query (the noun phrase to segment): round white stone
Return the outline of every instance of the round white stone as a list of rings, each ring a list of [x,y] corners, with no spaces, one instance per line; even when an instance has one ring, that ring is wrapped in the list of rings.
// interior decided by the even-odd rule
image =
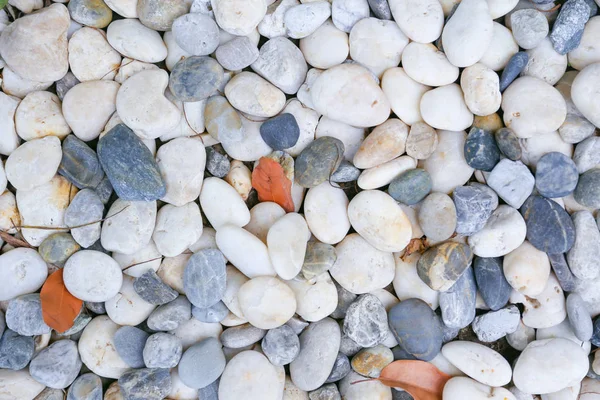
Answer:
[[[227,224],[222,226],[217,230],[216,241],[219,248],[227,259],[243,273],[250,278],[267,275],[268,277],[277,275],[271,263],[266,245],[259,239],[244,229],[231,224]]]
[[[136,19],[122,19],[111,22],[107,29],[107,39],[112,47],[124,56],[141,61],[151,63],[156,63],[164,60],[167,56],[167,48],[159,33],[145,26]]]
[[[492,39],[488,48],[481,59],[478,62],[495,71],[499,71],[505,68],[511,57],[519,51],[519,47],[514,38],[511,31],[503,25],[494,21],[493,24],[493,34]]]
[[[130,370],[130,366],[123,361],[117,352],[113,341],[114,335],[120,326],[115,323],[106,315],[94,317],[85,328],[82,333],[78,343],[78,349],[81,360],[91,371],[100,376],[106,378],[117,379],[127,371]]]
[[[121,55],[108,43],[105,32],[98,29],[87,27],[83,27],[74,33],[69,42],[68,48],[69,52],[69,63],[71,71],[80,82],[103,79],[112,80],[116,75],[121,62]]]
[[[106,216],[112,216],[103,222],[101,236],[101,244],[106,250],[119,252],[125,254],[132,254],[144,248],[150,241],[155,226],[157,211],[157,207],[156,202],[143,202],[125,201],[118,199],[112,204]]]
[[[421,97],[420,108],[422,116],[425,122],[434,128],[439,129],[455,131],[464,130],[473,124],[473,114],[466,105],[463,93],[460,86],[456,84],[449,84],[449,85],[438,87],[427,92]]]
[[[430,88],[410,78],[403,68],[395,67],[387,69],[382,78],[381,85],[382,89],[389,101],[393,112],[405,123],[409,125],[422,121],[420,106],[421,99],[424,93],[428,91]]]
[[[600,33],[600,17],[596,16],[589,19],[585,26],[581,40],[580,45],[576,48],[568,53],[568,61],[571,66],[577,70],[581,70],[587,66],[594,63],[600,62],[600,46],[596,46],[596,39]]]
[[[430,43],[438,39],[441,34],[444,23],[444,16],[442,6],[438,0],[390,0],[389,5],[394,19],[404,34],[414,42],[423,43]]]
[[[23,144],[10,154],[6,162],[5,171],[7,180],[19,191],[29,191],[37,187],[47,183],[55,176],[62,158],[62,151],[60,139],[55,136],[47,136],[47,137],[32,140]]]
[[[267,12],[267,5],[265,0],[212,0],[211,4],[217,24],[224,30],[234,35],[243,36],[250,34],[256,28]]]
[[[492,19],[496,19],[501,17],[507,14],[516,7],[519,0],[486,0],[488,4],[489,9]]]
[[[499,88],[499,78],[496,72],[480,63],[477,63],[464,69],[460,79],[461,88],[463,92],[466,105],[473,114],[480,116],[486,116],[494,113],[499,110],[501,104],[502,98]]]
[[[283,23],[287,31],[287,34],[290,38],[299,39],[306,37],[314,32],[331,16],[331,3],[328,1],[316,1],[305,4],[295,5],[286,10],[284,16]]]
[[[301,278],[293,279],[285,282],[294,292],[297,303],[296,313],[305,320],[310,322],[319,321],[331,314],[336,309],[338,302],[338,297],[336,288],[328,272],[325,272],[308,281]]]
[[[282,91],[257,74],[247,71],[243,71],[232,78],[225,87],[225,95],[232,106],[241,111],[250,115],[260,117],[272,117],[278,114],[282,110],[285,105],[285,96]]]
[[[172,257],[179,255],[200,238],[203,228],[202,219],[198,205],[193,201],[182,206],[164,205],[158,212],[154,232],[152,236],[158,250],[163,256]]]
[[[432,243],[439,242],[449,239],[455,231],[457,222],[456,208],[452,199],[447,194],[435,192],[430,194],[422,201],[418,215],[419,224],[424,233]]]
[[[406,46],[402,55],[402,65],[407,75],[415,81],[421,84],[431,86],[441,86],[453,83],[459,77],[459,69],[450,63],[445,54],[437,49],[433,44],[429,43],[425,44],[416,42],[412,42]]]
[[[456,341],[445,344],[442,348],[442,353],[447,360],[470,377],[484,384],[492,386],[502,386],[507,384],[511,381],[512,373],[510,365],[502,355],[488,347],[477,343],[465,341]]]
[[[297,305],[294,293],[287,285],[277,278],[264,276],[260,276],[251,279],[240,287],[237,295],[240,307],[243,314],[253,326],[263,329],[272,329],[281,326],[293,316],[296,310]]]
[[[106,301],[114,297],[120,290],[123,278],[119,264],[109,256],[101,252],[92,250],[83,250],[76,253],[68,259],[65,265],[63,277],[65,286],[69,292],[78,298],[85,301],[100,302]]]
[[[277,371],[264,355],[257,351],[248,350],[235,355],[227,364],[220,379],[218,398],[221,400],[237,400],[242,398],[246,400],[278,400],[282,398],[282,389]]]
[[[269,229],[267,236],[267,246],[269,255],[272,265],[279,277],[285,280],[292,279],[301,271],[306,251],[307,242],[310,237],[310,233],[306,222],[300,214],[294,213],[289,213],[277,220]]]
[[[254,71],[285,93],[288,94],[295,94],[303,83],[306,77],[308,68],[306,62],[302,53],[295,44],[288,39],[283,37],[279,37],[268,40],[261,48],[258,58],[251,66]]]
[[[45,389],[45,385],[38,382],[29,374],[28,367],[20,370],[0,369],[0,392],[6,397],[12,399],[33,399],[41,393]]]
[[[117,252],[113,252],[112,255],[113,259],[117,262],[123,271],[124,274],[137,278],[149,270],[158,271],[162,261],[162,256],[158,251],[154,242],[151,239],[145,247],[131,254],[125,254]]]
[[[135,291],[133,285],[135,278],[128,276],[123,276],[122,285],[116,294],[111,298],[105,301],[105,306],[107,314],[111,320],[120,325],[133,326],[140,324],[147,319],[156,306],[145,301]]]
[[[571,90],[572,100],[577,108],[583,115],[586,118],[598,128],[600,125],[600,106],[598,100],[600,97],[600,63],[595,63],[587,66],[579,73],[573,82]]]
[[[409,156],[402,156],[372,168],[367,169],[362,172],[357,181],[358,186],[362,189],[366,190],[379,188],[389,184],[394,179],[402,173],[417,167],[417,161],[413,158]]]
[[[540,294],[546,286],[550,272],[550,265],[547,254],[537,249],[526,240],[516,249],[505,255],[503,262],[504,275],[511,286],[516,290],[527,296],[535,296]]]
[[[311,232],[319,241],[329,244],[335,244],[339,242],[343,239],[350,228],[350,224],[347,211],[349,202],[345,193],[342,189],[335,187],[327,182],[325,182],[316,187],[309,189],[304,202],[304,207],[305,217]]]
[[[212,177],[205,179],[200,196],[200,204],[205,215],[213,227],[217,230],[222,226],[226,224],[231,224],[241,227],[245,226],[250,220],[250,213],[244,201],[234,188],[222,179]]]
[[[42,286],[46,279],[48,274],[48,268],[46,264],[39,254],[34,249],[24,248],[15,248],[0,255],[0,271],[2,271],[2,277],[5,282],[10,282],[10,284],[0,285],[0,301],[5,301],[10,300],[18,296],[35,292]]]
[[[468,238],[468,242],[474,254],[480,257],[500,257],[508,254],[523,244],[526,236],[526,225],[524,220],[520,213],[515,209],[507,205],[500,205],[491,215],[483,229]]]
[[[306,37],[300,39],[299,46],[307,63],[316,68],[327,69],[340,64],[345,61],[349,53],[349,41],[348,34],[336,27],[331,20],[327,20],[315,31]]]
[[[243,228],[253,234],[266,244],[268,231],[275,222],[286,214],[285,210],[278,204],[273,202],[261,202],[254,206],[250,211],[250,222]]]
[[[45,91],[37,91],[28,94],[21,102],[16,110],[14,117],[15,125],[17,134],[24,140],[29,140],[51,136],[55,136],[62,139],[70,133],[71,129],[65,120],[62,113],[62,105],[60,99],[55,94]]]
[[[394,290],[399,299],[402,301],[413,298],[417,298],[422,300],[428,304],[433,310],[437,309],[439,305],[439,292],[432,289],[422,281],[417,272],[417,263],[421,256],[420,252],[415,252],[405,257],[395,254],[395,273],[393,281]]]

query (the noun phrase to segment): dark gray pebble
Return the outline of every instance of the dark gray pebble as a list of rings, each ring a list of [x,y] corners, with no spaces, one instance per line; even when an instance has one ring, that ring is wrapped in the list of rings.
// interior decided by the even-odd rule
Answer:
[[[341,396],[337,387],[335,383],[328,383],[330,384],[325,384],[319,388],[315,390],[308,393],[308,398],[311,400],[341,400]]]
[[[88,373],[80,376],[73,382],[68,391],[66,400],[102,400],[103,391],[102,390],[102,382],[99,376],[92,373]]]
[[[562,55],[566,54],[575,49],[579,46],[585,25],[590,17],[590,7],[585,0],[568,0],[563,4],[555,21],[551,32],[549,36],[555,50]]]
[[[155,309],[150,315],[147,320],[147,324],[150,329],[157,331],[169,331],[177,329],[181,323],[191,319],[191,310],[192,306],[188,299],[185,296],[181,295],[174,300]]]
[[[97,156],[96,152],[85,143],[74,135],[70,134],[62,141],[62,158],[59,166],[58,173],[63,176],[72,183],[79,189],[88,188],[93,189],[97,187],[105,176]]]
[[[271,329],[265,335],[261,343],[261,348],[269,360],[274,365],[286,365],[292,362],[298,355],[300,351],[300,342],[297,334],[288,325],[284,325],[277,328]]]
[[[153,155],[148,148],[130,128],[123,124],[118,124],[99,140],[97,148],[99,158],[103,168],[119,198],[123,200],[138,201],[152,201],[162,198],[166,192],[166,187]]]
[[[294,115],[287,113],[283,113],[266,121],[260,126],[260,134],[265,143],[275,150],[284,150],[292,147],[297,143],[300,133],[299,127]]]
[[[356,181],[360,175],[361,171],[357,168],[350,162],[344,159],[340,164],[340,165],[337,169],[331,176],[330,181],[338,183],[343,183]]]
[[[432,191],[432,181],[428,172],[420,168],[407,171],[401,174],[391,182],[388,188],[389,195],[397,201],[408,205],[412,205],[416,204],[425,198]]]
[[[593,168],[580,175],[578,183],[574,192],[574,198],[578,203],[587,207],[600,208],[600,168]]]
[[[146,367],[151,368],[174,368],[178,364],[182,354],[182,341],[174,335],[167,333],[160,332],[152,335],[147,339],[143,350],[143,357]]]
[[[499,150],[505,156],[509,159],[515,161],[520,159],[522,155],[522,149],[518,138],[513,131],[509,128],[501,128],[495,132],[494,137]]]
[[[326,383],[333,383],[339,381],[349,374],[352,368],[348,356],[340,352],[337,356],[334,365],[330,374],[325,382]]]
[[[69,257],[81,249],[80,246],[69,233],[56,233],[47,237],[40,245],[38,249],[38,252],[44,260],[46,262],[62,268]]]
[[[565,197],[575,190],[579,177],[578,171],[576,166],[572,159],[561,153],[557,152],[550,152],[542,156],[537,163],[535,177],[537,190],[543,196],[549,198],[554,198]]]
[[[329,270],[333,265],[337,259],[337,255],[334,247],[329,244],[318,242],[308,242],[306,249],[305,257],[301,271],[305,279],[309,280]]]
[[[198,390],[198,399],[201,400],[219,400],[218,393],[219,386],[220,382],[220,378],[219,378],[207,386]]]
[[[209,385],[221,376],[226,364],[226,360],[219,341],[215,338],[211,337],[203,340],[186,350],[181,359],[178,368],[179,375],[183,383],[191,388],[200,389]]]
[[[551,266],[563,291],[568,292],[575,290],[577,285],[576,278],[572,273],[565,259],[565,254],[548,254]]]
[[[588,311],[584,300],[578,293],[570,293],[567,297],[566,303],[567,315],[575,336],[580,340],[584,342],[588,341],[592,337],[594,329],[592,319]]]
[[[442,343],[442,325],[427,303],[419,299],[414,298],[403,301],[392,307],[388,315],[390,328],[398,341],[399,345],[406,351],[418,359],[426,361],[430,361],[440,352]]]
[[[486,304],[493,311],[499,310],[507,304],[512,290],[512,288],[506,279],[503,272],[502,258],[487,258],[475,257],[474,262],[474,273],[477,284],[478,290]]]
[[[457,281],[467,268],[472,260],[473,254],[469,246],[461,243],[447,242],[432,247],[423,254],[417,263],[417,272],[422,281],[434,290],[443,291],[448,290]]]
[[[51,328],[45,323],[42,314],[42,308],[39,294],[36,293],[19,296],[9,302],[5,317],[7,327],[21,335],[26,336],[42,335],[51,332]]]
[[[229,313],[229,310],[225,304],[221,301],[220,301],[210,307],[206,308],[199,308],[195,306],[192,306],[192,313],[193,317],[202,322],[209,323],[214,323],[222,321]]]
[[[1,339],[2,335],[6,328],[6,324],[4,312],[3,313],[0,309],[0,337]]]
[[[309,144],[301,153],[297,158],[295,162],[295,181],[301,186],[307,188],[312,188],[328,180],[331,175],[337,170],[343,158],[344,152],[344,145],[339,139],[327,136],[317,139]]]
[[[224,178],[228,173],[230,169],[230,162],[227,156],[220,153],[209,146],[205,148],[207,153],[206,164],[206,168],[210,174],[216,177],[220,178]]]
[[[522,206],[521,211],[527,227],[527,233],[526,237],[533,246],[542,251],[551,254],[567,252],[573,245],[575,240],[575,226],[570,216],[560,205],[552,200],[539,196],[535,195],[529,197]]]
[[[77,377],[80,371],[82,364],[78,351],[77,343],[71,340],[60,340],[51,344],[47,347],[43,349],[33,358],[29,367],[29,371],[32,377],[37,381],[49,387],[57,389],[63,389],[69,386]]]
[[[190,302],[197,307],[204,308],[210,307],[220,301],[225,293],[226,283],[226,263],[223,255],[218,249],[204,249],[191,256],[186,265],[183,278],[184,290]]]
[[[134,370],[126,372],[118,379],[118,383],[125,400],[161,400],[168,396],[171,390],[172,383],[170,374],[168,369],[156,368],[143,368],[145,369]]]
[[[135,291],[142,299],[151,304],[158,305],[162,305],[170,302],[174,300],[178,297],[178,292],[173,289],[162,281],[153,269],[149,269],[143,274],[135,279],[133,285]]]
[[[448,290],[440,293],[439,301],[443,324],[451,328],[461,329],[469,325],[475,317],[476,309],[476,301],[477,289],[472,269],[469,266],[452,287]]]
[[[362,294],[348,308],[343,324],[343,332],[346,334],[358,344],[363,347],[373,347],[381,343],[387,336],[388,328],[386,311],[384,306],[378,298],[371,294]]]
[[[98,195],[103,204],[107,204],[108,203],[113,192],[113,188],[111,183],[107,176],[105,176],[98,186],[94,189],[95,191]]]
[[[19,370],[25,368],[32,358],[34,351],[34,338],[29,336],[23,336],[7,328],[0,339],[0,368],[4,368],[14,370]]]
[[[212,58],[205,56],[191,56],[179,61],[175,66],[171,72],[169,82],[169,87],[174,96],[179,100],[185,102],[196,102],[207,98],[217,91],[223,81],[224,75],[224,71],[217,61]]]
[[[456,210],[456,216],[457,220],[456,227],[456,232],[462,235],[469,236],[479,232],[485,225],[497,205],[497,199],[487,190],[480,186],[459,186],[454,191],[452,195]]]
[[[377,18],[381,20],[391,20],[392,16],[390,8],[387,0],[368,0],[369,5],[371,10],[375,16]]]
[[[113,338],[114,345],[117,352],[126,364],[133,368],[141,368],[145,367],[143,353],[146,342],[150,335],[137,327],[125,326],[117,330]]]
[[[468,165],[475,169],[485,171],[491,171],[500,159],[500,151],[497,146],[493,134],[490,132],[476,127],[472,127],[466,139],[464,146],[464,156]]]
[[[529,55],[525,51],[521,51],[512,56],[506,66],[502,72],[500,79],[500,91],[502,92],[516,79],[526,66],[529,60]]]
[[[233,348],[242,348],[258,342],[265,336],[267,332],[266,330],[255,327],[248,323],[226,329],[225,329],[220,336],[220,340],[224,347]]]

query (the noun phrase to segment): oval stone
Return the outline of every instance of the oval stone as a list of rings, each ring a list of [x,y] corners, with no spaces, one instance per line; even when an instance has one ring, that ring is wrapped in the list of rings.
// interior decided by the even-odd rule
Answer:
[[[117,379],[131,367],[120,357],[115,345],[114,336],[119,328],[107,315],[95,317],[86,327],[81,335],[78,344],[78,349],[82,362],[91,370],[100,376],[113,379]]]
[[[465,142],[464,152],[466,161],[472,168],[485,171],[491,171],[500,159],[500,152],[492,134],[492,133],[479,128],[473,127],[470,131]]]
[[[253,326],[263,329],[270,329],[278,327],[282,325],[292,317],[296,310],[297,305],[294,293],[286,284],[277,278],[265,276],[260,276],[252,279],[242,285],[238,292],[238,298],[241,310],[243,314]]]
[[[478,289],[487,306],[492,310],[496,311],[505,306],[509,299],[512,288],[506,279],[503,272],[502,266],[502,262],[500,258],[489,258],[475,257],[474,262],[474,271]]]
[[[446,291],[441,293],[439,299],[443,323],[447,327],[455,329],[462,329],[469,325],[475,317],[477,290],[472,268],[468,268],[465,271],[452,287]]]
[[[304,210],[306,221],[312,234],[320,241],[329,244],[335,244],[341,241],[346,235],[351,226],[348,217],[347,209],[349,202],[347,196],[343,190],[328,183],[324,182],[319,185],[308,190],[304,202]]]
[[[183,383],[188,386],[194,388],[199,389],[207,386],[218,378],[225,368],[226,361],[220,344],[218,340],[214,338],[207,338],[194,345],[185,351],[179,363],[178,370],[179,375]]]
[[[170,375],[168,369],[158,368],[144,368],[142,369],[128,371],[119,378],[118,383],[121,393],[125,399],[132,400],[161,400],[170,393],[172,384]]]
[[[418,222],[423,232],[431,242],[436,243],[450,238],[453,234],[456,228],[457,218],[455,205],[451,198],[447,195],[442,193],[435,192],[428,195],[422,202],[418,214]]]
[[[10,301],[6,313],[6,326],[20,335],[27,336],[41,335],[50,333],[51,329],[44,321],[42,314],[42,308],[39,294],[27,294],[18,297]]]
[[[538,249],[547,253],[563,253],[568,251],[573,245],[575,241],[575,227],[567,212],[557,203],[552,200],[539,196],[531,196],[523,205],[521,212],[526,223],[527,229],[527,238],[531,244]]]
[[[468,242],[474,254],[480,257],[499,257],[509,253],[521,245],[525,239],[526,235],[526,224],[520,213],[515,209],[507,205],[500,205],[492,214],[483,228],[478,232],[469,237]]]
[[[269,146],[275,150],[283,150],[294,146],[298,141],[300,134],[300,129],[294,115],[287,113],[283,113],[264,122],[260,127],[260,133],[262,138]]]
[[[12,283],[9,285],[0,285],[0,301],[10,300],[21,295],[35,292],[42,287],[48,275],[48,268],[42,257],[34,249],[24,248],[16,248],[0,255],[0,268],[3,272],[3,278]]]
[[[46,238],[40,245],[38,249],[38,252],[47,263],[55,265],[62,268],[69,257],[81,249],[80,246],[69,233],[55,233]]]
[[[463,372],[472,378],[484,384],[492,386],[502,386],[507,384],[511,381],[512,371],[509,363],[501,354],[481,344],[464,341],[455,341],[444,345],[442,349],[442,354],[453,364]]]
[[[426,197],[431,192],[432,186],[432,181],[428,172],[422,169],[412,169],[401,174],[392,181],[388,188],[389,195],[397,201],[409,205],[413,205],[418,203]]]
[[[456,188],[452,195],[456,210],[456,232],[460,234],[468,236],[477,233],[483,228],[497,205],[498,199],[494,192],[483,186],[474,186],[461,186]]]
[[[193,13],[185,14],[175,19],[171,27],[176,44],[187,53],[197,56],[204,56],[213,53],[219,45],[219,30],[218,26],[212,18],[201,13]],[[198,40],[198,37],[202,37],[202,40]]]
[[[276,400],[281,397],[283,390],[283,379],[280,380],[277,369],[270,363],[266,357],[257,351],[250,351],[244,351],[236,355],[230,360],[225,369],[221,378],[218,390],[218,396],[214,399],[225,400],[235,400],[243,398],[249,400]]]
[[[579,177],[577,168],[572,159],[561,153],[557,152],[551,152],[543,155],[537,162],[535,179],[536,181],[536,188],[541,195],[548,198],[555,198],[564,197],[575,191]]]
[[[78,377],[69,388],[66,399],[69,400],[100,400],[102,397],[102,382],[99,376],[93,373],[88,373]]]
[[[343,158],[344,150],[344,144],[338,139],[326,136],[317,139],[309,144],[300,154],[295,161],[294,169],[295,181],[301,186],[308,188],[313,188],[326,181],[338,168]]]
[[[451,242],[447,242],[435,246],[426,251],[419,260],[417,264],[417,271],[421,279],[434,290],[445,291],[449,289],[457,281],[467,268],[472,259],[473,255],[470,247],[461,243]]]
[[[115,348],[122,360],[126,362],[131,368],[143,368],[145,365],[143,357],[143,351],[149,334],[136,327],[127,326],[123,326],[114,333],[113,340]]]
[[[495,132],[494,137],[498,148],[502,154],[511,160],[515,161],[521,159],[522,151],[521,146],[518,138],[510,128],[501,128]]]
[[[38,353],[32,361],[29,368],[30,373],[33,378],[39,382],[49,387],[57,389],[63,389],[69,386],[75,379],[79,373],[82,365],[78,352],[76,342],[69,340],[59,340]]]
[[[31,336],[22,336],[9,329],[4,332],[0,338],[0,368],[12,370],[20,370],[26,367],[29,363],[34,353],[34,338]]]
[[[575,229],[575,241],[572,248],[567,253],[567,258],[569,270],[576,276],[581,279],[594,279],[600,274],[600,270],[597,267],[597,262],[600,257],[600,232],[592,214],[588,211],[584,210],[573,213],[571,217],[573,221]]]
[[[211,307],[222,299],[225,293],[226,283],[226,265],[224,256],[219,250],[213,249],[204,249],[192,255],[186,265],[184,273],[184,290],[189,300],[194,306],[202,308]]]
[[[78,298],[87,301],[99,302],[108,300],[114,297],[119,291],[121,287],[123,276],[121,269],[116,261],[109,256],[98,251],[88,250],[83,250],[75,254],[68,259],[64,268],[64,283],[69,292]]]
[[[273,365],[287,365],[296,359],[300,351],[300,342],[296,333],[288,325],[282,325],[284,326],[269,330],[266,334],[261,343],[261,347],[263,351]]]
[[[209,57],[192,56],[179,61],[172,70],[169,79],[169,88],[173,94],[178,100],[186,102],[194,102],[206,99],[219,89],[222,83],[224,76],[224,71],[217,61]]]

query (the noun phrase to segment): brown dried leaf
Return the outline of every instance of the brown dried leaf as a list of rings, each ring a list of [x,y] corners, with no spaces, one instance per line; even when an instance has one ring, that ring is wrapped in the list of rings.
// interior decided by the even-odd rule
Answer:
[[[33,248],[31,245],[24,240],[22,240],[11,235],[8,232],[0,230],[0,238],[6,242],[7,243],[16,248],[20,247]]]
[[[43,319],[46,324],[60,333],[64,332],[72,327],[83,305],[83,301],[75,297],[66,289],[63,279],[63,269],[59,269],[48,277],[41,290],[40,295]]]
[[[423,238],[416,238],[411,240],[405,249],[404,253],[401,257],[402,260],[405,261],[407,257],[416,252],[422,253],[426,251],[430,246],[427,240],[424,236]]]
[[[291,212],[295,209],[291,194],[291,189],[292,183],[290,179],[286,177],[283,167],[276,161],[267,157],[261,157],[258,164],[254,169],[252,173],[252,186],[257,190],[258,196],[260,201],[272,201],[280,205],[287,212]]]

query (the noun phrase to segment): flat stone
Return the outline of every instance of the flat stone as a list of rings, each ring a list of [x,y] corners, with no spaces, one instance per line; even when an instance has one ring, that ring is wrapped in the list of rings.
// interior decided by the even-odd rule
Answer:
[[[296,333],[288,325],[283,325],[283,326],[269,330],[262,340],[261,347],[266,356],[273,365],[286,365],[295,360],[300,351],[300,342]]]
[[[417,271],[420,278],[430,287],[434,290],[445,291],[449,289],[457,281],[467,268],[471,261],[473,256],[471,249],[464,244],[452,242],[447,242],[435,246],[426,251],[421,257],[417,264]]]
[[[567,212],[557,203],[552,200],[539,196],[531,196],[523,205],[521,212],[526,223],[527,227],[527,238],[532,245],[541,250],[547,253],[563,253],[568,251],[573,245],[575,241],[575,227]]]
[[[512,161],[505,159],[499,162],[494,168],[488,178],[487,183],[505,202],[515,208],[520,208],[532,192],[535,183],[535,179],[527,167],[520,161]]]
[[[472,325],[473,330],[480,341],[489,343],[498,340],[507,335],[516,331],[520,322],[520,313],[517,307],[513,305],[496,311],[491,311],[476,317]]]
[[[309,188],[315,187],[324,182],[337,170],[343,158],[344,150],[344,145],[340,140],[332,137],[322,137],[310,143],[300,154],[296,160],[294,168],[295,180],[298,184],[304,187]]]
[[[0,338],[0,367],[15,370],[19,370],[24,368],[28,365],[34,354],[34,338],[30,336],[22,336],[8,328]]]
[[[379,299],[370,294],[365,294],[358,297],[358,299],[349,306],[344,319],[343,332],[358,344],[364,347],[372,347],[382,342],[385,338],[387,334],[387,321],[385,308]]]
[[[143,352],[146,342],[150,335],[138,328],[129,326],[120,327],[115,333],[113,339],[116,350],[121,358],[132,368],[143,368],[145,365],[143,356]]]
[[[247,323],[237,326],[228,328],[221,333],[220,339],[224,347],[235,349],[242,348],[253,345],[253,344],[258,342],[264,337],[267,332],[266,330],[257,328]]]
[[[450,328],[461,329],[469,325],[475,317],[477,288],[472,268],[467,268],[457,281],[447,291],[440,293],[439,299],[442,318],[444,325]]]
[[[154,270],[149,270],[135,279],[134,284],[133,282],[134,289],[139,296],[150,304],[159,305],[168,303],[174,300],[178,297],[178,293],[170,287],[164,283]]]
[[[375,378],[379,377],[381,370],[394,361],[394,355],[390,349],[382,345],[378,345],[378,346],[360,351],[359,353],[352,358],[352,369],[356,372],[364,376]]]
[[[592,338],[594,329],[591,317],[587,309],[587,307],[584,301],[580,295],[576,293],[570,293],[567,297],[566,303],[567,315],[575,336],[580,340],[585,342]]]
[[[108,26],[112,19],[112,11],[103,1],[87,0],[74,0],[73,2],[69,2],[68,7],[69,12],[72,19],[80,24],[96,28],[104,28]]]
[[[143,351],[143,356],[144,364],[149,368],[165,368],[167,369],[176,367],[180,360],[182,353],[182,340],[171,334],[159,332],[151,335],[146,341]]]
[[[205,249],[193,255],[186,265],[184,275],[184,289],[188,298],[194,306],[204,308],[209,307],[221,300],[225,292],[226,275],[225,272],[225,259],[220,251],[215,249]]]
[[[536,188],[541,195],[548,198],[557,198],[567,196],[575,190],[579,176],[576,164],[570,158],[563,154],[558,152],[551,152],[543,155],[537,163],[535,179],[536,183]]]
[[[430,194],[422,201],[418,214],[418,222],[423,232],[428,239],[435,243],[448,239],[454,234],[456,228],[457,218],[455,205],[451,198],[447,195],[442,193],[435,192]]]
[[[578,47],[581,41],[584,27],[590,17],[590,7],[585,0],[572,0],[565,3],[560,9],[559,14],[554,23],[550,37],[555,50],[560,54],[566,54]]]
[[[564,291],[569,292],[576,290],[576,282],[577,278],[573,274],[570,269],[565,258],[565,254],[547,254],[552,268],[561,287]],[[577,235],[576,238],[577,241]]]
[[[137,370],[128,371],[119,378],[118,383],[124,398],[131,400],[159,400],[164,398],[170,393],[172,384],[171,377],[167,369],[157,368],[145,368]]]
[[[356,181],[361,173],[362,172],[351,163],[349,161],[343,160],[340,165],[335,172],[331,175],[330,179],[332,182],[341,183]]]
[[[259,56],[259,52],[257,46],[247,36],[240,36],[242,37],[237,37],[219,46],[215,53],[216,58],[219,63],[224,68],[231,71],[239,71],[249,66],[256,61]]]
[[[465,142],[464,151],[466,161],[472,168],[485,171],[491,171],[500,159],[500,152],[492,134],[492,133],[479,128],[471,128],[469,133]]]
[[[171,331],[176,329],[184,322],[190,320],[191,316],[191,304],[185,296],[180,296],[169,303],[160,306],[151,313],[146,323],[150,329],[158,331]]]
[[[42,335],[50,332],[51,328],[43,320],[41,303],[39,294],[26,294],[18,297],[10,301],[5,315],[7,327],[21,335],[26,336]]]
[[[179,100],[186,102],[193,102],[206,99],[214,93],[221,85],[224,75],[223,69],[214,59],[204,56],[192,56],[179,61],[172,70],[169,81],[169,87],[174,96]]]
[[[388,188],[388,192],[392,198],[399,202],[409,205],[412,205],[416,204],[425,198],[432,190],[432,181],[428,172],[422,169],[413,169],[402,173],[391,182]]]
[[[509,299],[512,288],[506,279],[503,272],[502,265],[502,260],[499,258],[488,258],[476,257],[474,260],[474,271],[478,290],[486,304],[491,310],[496,311],[500,309],[506,305]]]
[[[104,211],[104,205],[96,192],[90,189],[84,189],[77,193],[69,205],[64,216],[64,223],[71,228],[71,234],[76,242],[81,246],[85,248],[90,247],[100,239],[101,233],[101,221]]]
[[[184,352],[178,367],[179,376],[184,384],[190,387],[198,389],[203,388],[209,385],[219,377],[223,373],[226,364],[225,357],[221,348],[221,345],[217,339],[213,338],[207,338],[192,346]]]
[[[195,306],[192,307],[192,316],[202,322],[208,323],[212,323],[221,322],[230,312],[226,305],[221,301],[220,301],[215,304],[207,308],[199,308]]]
[[[576,202],[584,206],[596,208],[600,208],[600,168],[595,168],[587,171],[581,175],[580,174],[579,180],[574,192],[574,198]]]
[[[68,258],[81,249],[80,246],[69,233],[55,233],[44,240],[39,246],[38,251],[45,262],[61,267],[64,265]]]
[[[49,182],[55,175],[60,164],[60,160],[62,156],[62,152],[59,138],[55,136],[47,136],[43,138],[31,140],[24,143],[12,152],[6,161],[5,170],[6,178],[17,190],[24,191],[29,191],[44,184]],[[31,160],[37,160],[37,163],[31,163]]]
[[[600,271],[597,266],[597,261],[600,256],[600,233],[598,230],[598,226],[592,215],[589,211],[584,210],[573,213],[571,217],[573,221],[575,229],[575,241],[572,247],[566,255],[570,271],[576,276],[581,279],[595,279],[600,273]]]
[[[98,144],[98,156],[104,170],[120,200],[143,201],[150,201],[159,199],[166,194],[166,186],[151,152],[139,138],[125,125],[119,124],[102,137]]]
[[[497,205],[497,197],[493,192],[491,193],[482,186],[460,186],[455,189],[452,195],[456,210],[456,232],[463,235],[469,236],[481,231]]]
[[[101,243],[104,248],[110,251],[126,254],[133,254],[147,246],[151,239],[155,225],[157,212],[157,207],[156,202],[124,201],[117,199],[110,208],[107,215],[112,217],[103,223],[101,235]],[[138,221],[135,225],[131,225],[130,220]]]
[[[76,342],[69,340],[60,340],[53,343],[39,352],[32,360],[29,369],[31,375],[34,379],[48,387],[58,389],[63,389],[69,386],[75,380],[79,373],[82,365],[78,352]]]
[[[68,391],[66,400],[102,400],[102,382],[99,376],[93,373],[88,373],[80,376],[73,382]]]
[[[496,386],[502,386],[508,384],[511,380],[512,371],[509,363],[501,354],[490,348],[478,343],[460,340],[448,343],[442,348],[442,353],[445,358],[463,372],[470,377],[485,385]]]

